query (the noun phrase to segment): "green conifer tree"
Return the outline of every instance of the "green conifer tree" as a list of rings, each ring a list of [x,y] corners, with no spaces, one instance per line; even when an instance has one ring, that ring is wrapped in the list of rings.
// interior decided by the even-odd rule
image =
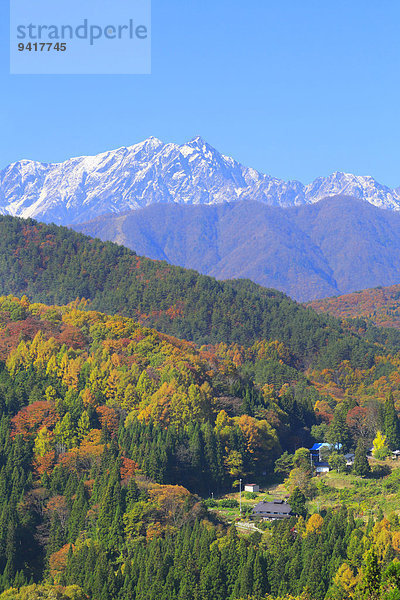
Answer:
[[[395,450],[400,448],[400,425],[398,416],[395,407],[393,395],[394,394],[390,393],[387,398],[384,405],[384,425],[383,430],[386,437],[387,443],[391,450]]]
[[[75,499],[72,508],[68,524],[68,541],[74,542],[78,535],[81,530],[83,529],[85,521],[88,508],[84,484],[82,478],[79,484]]]
[[[370,466],[366,454],[366,450],[365,443],[360,439],[357,444],[353,468],[353,473],[361,477],[366,477],[370,472]]]
[[[377,600],[380,598],[381,570],[376,552],[372,546],[367,553],[365,560],[365,566],[363,572],[361,587],[365,595],[368,600]]]
[[[306,505],[306,498],[305,496],[298,487],[295,487],[292,494],[289,499],[289,504],[291,507],[293,514],[300,516],[305,516],[307,512]]]

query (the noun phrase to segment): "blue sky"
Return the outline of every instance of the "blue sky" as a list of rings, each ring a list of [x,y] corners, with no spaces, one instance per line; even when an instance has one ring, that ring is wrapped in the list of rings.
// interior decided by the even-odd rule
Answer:
[[[338,170],[372,175],[381,182],[394,187],[400,185],[400,43],[398,39],[400,4],[397,0],[275,0],[152,0],[153,67],[151,76],[9,76],[7,2],[1,2],[0,15],[1,54],[0,75],[0,123],[1,129],[0,168],[20,158],[30,158],[49,162],[133,144],[153,134],[165,141],[182,142],[199,135],[221,151],[258,170],[286,179],[298,179],[306,183],[317,177]]]

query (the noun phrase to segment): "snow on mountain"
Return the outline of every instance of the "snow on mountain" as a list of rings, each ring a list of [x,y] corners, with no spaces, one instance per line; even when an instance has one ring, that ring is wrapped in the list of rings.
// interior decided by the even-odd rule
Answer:
[[[367,201],[372,204],[378,207],[396,210],[400,210],[400,198],[399,189],[393,190],[386,186],[379,184],[372,176],[358,176],[346,173],[336,172],[326,178],[322,177],[318,178],[310,184],[306,186],[306,198],[313,202],[317,202],[321,199],[339,194],[350,196]]]
[[[61,224],[70,224],[82,222],[106,213],[119,213],[157,203],[174,203],[191,205],[214,204],[250,199],[281,207],[297,206],[316,202],[324,197],[340,194],[350,195],[365,200],[377,206],[396,210],[400,210],[400,189],[393,190],[378,183],[371,177],[363,177],[342,173],[335,173],[325,178],[321,177],[306,186],[297,181],[285,182],[243,166],[232,158],[223,155],[199,137],[180,146],[172,143],[166,144],[152,137],[141,143],[96,155],[73,158],[62,163],[48,164],[27,160],[22,160],[8,166],[0,174],[0,213],[25,217],[33,217],[43,221]]]

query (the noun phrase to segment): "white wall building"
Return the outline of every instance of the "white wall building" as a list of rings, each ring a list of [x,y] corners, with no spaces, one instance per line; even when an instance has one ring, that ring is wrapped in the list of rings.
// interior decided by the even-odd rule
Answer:
[[[259,486],[260,485],[254,484],[245,484],[244,489],[244,491],[250,492],[254,492],[258,493],[260,491]]]

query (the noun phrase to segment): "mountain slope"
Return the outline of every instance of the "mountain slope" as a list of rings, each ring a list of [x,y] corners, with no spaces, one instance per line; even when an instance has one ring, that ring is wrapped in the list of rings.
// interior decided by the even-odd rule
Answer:
[[[325,201],[296,211],[296,223],[301,229],[306,231],[328,261],[333,273],[340,293],[345,293],[364,288],[379,285],[390,285],[400,282],[400,263],[398,259],[400,251],[400,215],[371,206],[367,203],[342,197]]]
[[[107,240],[118,242],[154,259],[166,260],[172,264],[194,269],[220,279],[237,278],[248,278],[258,283],[284,291],[294,297],[306,298],[335,294],[337,289],[330,267],[320,250],[293,220],[293,212],[253,202],[241,202],[213,207],[185,207],[174,205],[159,205],[113,217],[101,217],[84,225],[75,227],[78,231]]]
[[[344,293],[365,287],[390,284],[400,281],[400,215],[396,212],[381,210],[365,202],[346,197],[333,197],[311,205],[284,209],[250,201],[224,205],[191,207],[172,205],[157,205],[115,216],[104,216],[74,228],[84,233],[126,245],[141,254],[202,272],[220,279],[245,277],[267,287],[276,288],[299,300],[306,300]]]
[[[62,224],[79,223],[107,213],[119,213],[157,203],[172,203],[193,205],[216,204],[250,199],[271,205],[285,207],[314,203],[327,196],[344,193],[382,207],[398,210],[400,206],[400,195],[398,190],[393,190],[376,182],[373,178],[341,173],[319,178],[307,186],[297,181],[286,182],[243,166],[233,159],[221,154],[199,137],[183,145],[166,144],[155,138],[150,138],[142,143],[93,156],[76,157],[59,164],[48,164],[27,160],[22,160],[10,165],[0,173],[0,213],[16,216],[34,217],[44,221]]]
[[[380,287],[364,290],[350,294],[310,302],[307,306],[310,306],[319,312],[328,313],[338,318],[358,318],[369,319],[375,324],[381,327],[392,327],[400,330],[400,284],[387,287]]]
[[[297,304],[279,292],[263,288],[247,280],[219,282],[212,278],[162,262],[139,257],[126,248],[92,239],[62,227],[39,224],[34,221],[2,216],[0,220],[0,293],[20,295],[27,294],[33,301],[43,301],[49,304],[64,304],[83,297],[91,300],[89,307],[94,309],[135,318],[166,333],[202,344],[225,342],[249,345],[260,339],[276,339],[285,343],[294,354],[299,363],[315,362],[332,365],[343,360],[355,360],[368,366],[376,349],[362,339],[348,328],[344,329],[336,319],[316,313]],[[400,348],[400,336],[366,327],[362,332],[369,339],[389,343],[394,348]]]
[[[395,443],[400,376],[397,356],[377,356],[370,370],[351,369],[347,361],[335,369],[311,373],[313,384],[286,363],[290,355],[282,344],[259,342],[252,349],[222,344],[203,349],[137,324],[130,319],[67,307],[32,304],[25,298],[0,297],[0,453],[2,464],[0,475],[0,542],[0,600],[143,600],[281,598],[282,565],[294,565],[284,583],[289,594],[286,598],[331,598],[330,590],[349,568],[347,562],[355,553],[354,546],[368,552],[378,547],[388,550],[386,562],[377,562],[376,573],[398,573],[399,523],[373,514],[394,515],[398,505],[399,467],[392,461],[376,465],[372,478],[332,474],[325,487],[318,476],[314,478],[306,448],[325,431],[328,439],[342,443],[342,453],[360,443],[369,444],[378,431],[391,431]],[[231,518],[239,520],[267,493],[277,493],[280,498],[290,492],[289,506],[305,515],[271,523],[266,536],[239,533],[230,525]],[[237,476],[243,481],[259,481],[263,491],[255,498],[237,493]],[[317,545],[325,566],[321,574],[310,568],[310,556]],[[357,561],[360,596],[365,598],[363,583],[371,573]],[[360,498],[367,498],[372,516],[360,511]],[[285,477],[285,486],[276,486],[276,473]],[[317,501],[321,514],[309,514]]]

